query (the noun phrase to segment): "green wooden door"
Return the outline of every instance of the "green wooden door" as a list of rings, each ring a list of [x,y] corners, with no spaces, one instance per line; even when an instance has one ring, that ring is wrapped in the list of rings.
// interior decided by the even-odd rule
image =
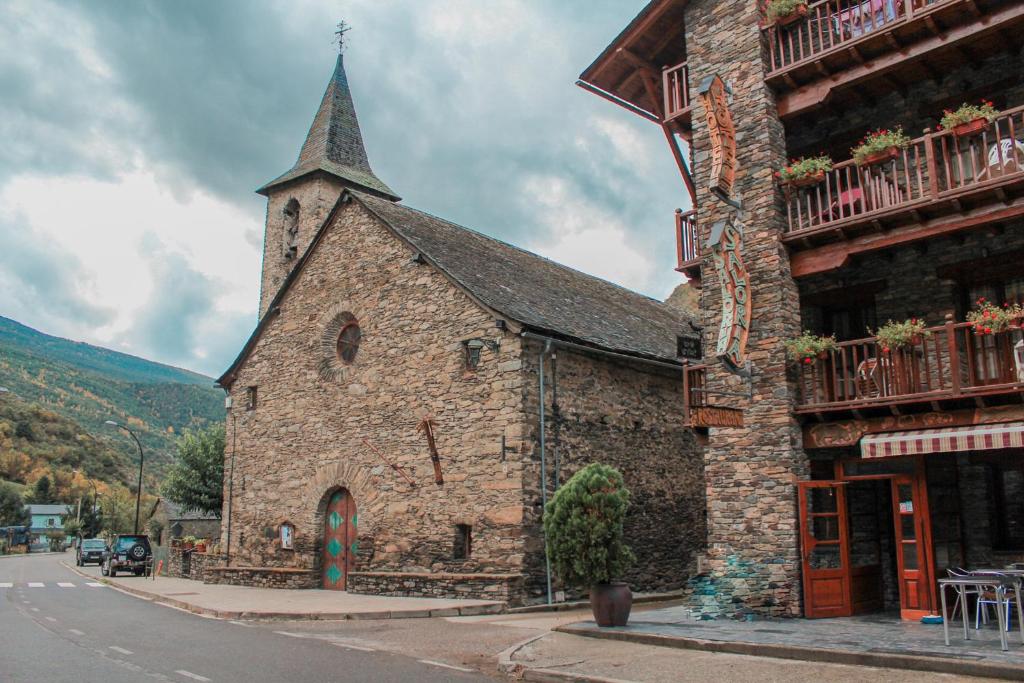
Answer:
[[[323,551],[322,574],[323,589],[333,590],[346,590],[347,575],[353,566],[358,547],[357,536],[357,514],[355,501],[347,490],[341,489],[332,494],[326,510]]]

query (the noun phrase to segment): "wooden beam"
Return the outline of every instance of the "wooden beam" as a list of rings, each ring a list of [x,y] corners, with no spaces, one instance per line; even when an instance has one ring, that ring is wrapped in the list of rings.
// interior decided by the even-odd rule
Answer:
[[[1018,4],[995,11],[987,17],[988,23],[980,28],[977,22],[949,29],[924,39],[914,45],[906,47],[903,53],[890,53],[843,71],[800,90],[782,94],[778,97],[778,109],[781,117],[788,117],[819,105],[836,89],[849,87],[879,75],[901,63],[922,61],[931,57],[933,53],[965,40],[995,34],[1007,24],[1024,20],[1024,4]]]
[[[671,129],[668,125],[663,124],[662,128],[671,149],[673,157],[682,176],[686,188],[690,195],[691,201],[691,206],[696,207],[697,203],[695,187],[691,172]]]
[[[807,277],[814,274],[836,269],[846,264],[850,257],[886,249],[894,246],[937,237],[982,226],[988,223],[1013,219],[1024,215],[1024,198],[1008,207],[965,215],[950,216],[923,224],[914,225],[880,234],[863,235],[841,243],[831,244],[815,249],[797,252],[791,255],[791,269],[793,278]]]

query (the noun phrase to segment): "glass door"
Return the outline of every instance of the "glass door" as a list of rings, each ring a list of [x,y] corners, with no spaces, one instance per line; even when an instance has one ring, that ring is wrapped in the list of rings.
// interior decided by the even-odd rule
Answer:
[[[923,507],[923,496],[918,486],[916,477],[900,476],[892,479],[892,493],[894,512],[896,552],[901,611],[904,618],[915,618],[929,613],[931,609],[931,595],[926,549],[930,540],[926,521],[927,514]]]
[[[852,612],[847,508],[845,496],[845,484],[840,482],[814,481],[798,483],[801,534],[802,570],[805,600],[805,615],[810,618],[850,616]]]

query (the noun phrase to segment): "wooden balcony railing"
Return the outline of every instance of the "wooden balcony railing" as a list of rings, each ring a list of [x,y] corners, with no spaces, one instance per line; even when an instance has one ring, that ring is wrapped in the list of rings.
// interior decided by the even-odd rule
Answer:
[[[998,394],[1024,394],[1024,368],[1015,353],[1018,346],[1023,346],[1024,332],[1016,328],[990,335],[976,335],[971,323],[955,323],[949,320],[945,325],[931,328],[908,348],[884,350],[874,338],[840,343],[837,350],[809,365],[800,365],[798,412],[818,412],[830,410],[849,410],[912,403],[930,403],[947,399],[970,398],[975,399]]]
[[[787,232],[804,236],[821,231],[831,231],[852,223],[869,223],[880,214],[901,210],[912,211],[931,204],[958,199],[975,191],[988,190],[1024,179],[1024,107],[1018,107],[1002,113],[981,135],[957,139],[950,130],[931,133],[915,139],[893,159],[877,165],[858,166],[851,160],[839,163],[817,184],[787,191]]]
[[[691,104],[688,83],[688,66],[686,62],[663,70],[664,115],[666,123],[689,112]]]
[[[882,32],[914,18],[915,12],[920,12],[934,5],[953,2],[958,0],[820,0],[809,5],[807,18],[784,27],[773,24],[764,29],[768,38],[770,53],[771,73],[783,71],[797,64],[813,61],[829,53],[844,50],[851,44],[869,35]]]
[[[676,209],[675,215],[677,246],[677,271],[684,272],[696,266],[699,270],[701,255],[696,210],[684,212],[680,209]]]

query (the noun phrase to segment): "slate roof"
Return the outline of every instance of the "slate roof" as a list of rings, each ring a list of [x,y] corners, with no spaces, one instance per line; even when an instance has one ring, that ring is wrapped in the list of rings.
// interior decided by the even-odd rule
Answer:
[[[257,190],[261,194],[268,195],[271,188],[316,172],[324,172],[342,179],[351,187],[397,200],[398,196],[374,174],[369,164],[344,67],[342,55],[339,54],[334,71],[295,165],[287,172]]]
[[[596,277],[591,276],[478,232],[414,209],[353,191],[353,196],[484,305],[535,331],[550,334],[613,351],[677,363],[677,335],[693,335],[696,328],[691,319],[678,309]]]
[[[173,521],[206,520],[220,520],[219,516],[215,514],[192,511],[186,512],[181,510],[181,508],[169,500],[161,498],[158,503],[164,507],[168,520]]]
[[[32,504],[28,506],[32,515],[62,515],[70,513],[71,506],[67,504]]]

